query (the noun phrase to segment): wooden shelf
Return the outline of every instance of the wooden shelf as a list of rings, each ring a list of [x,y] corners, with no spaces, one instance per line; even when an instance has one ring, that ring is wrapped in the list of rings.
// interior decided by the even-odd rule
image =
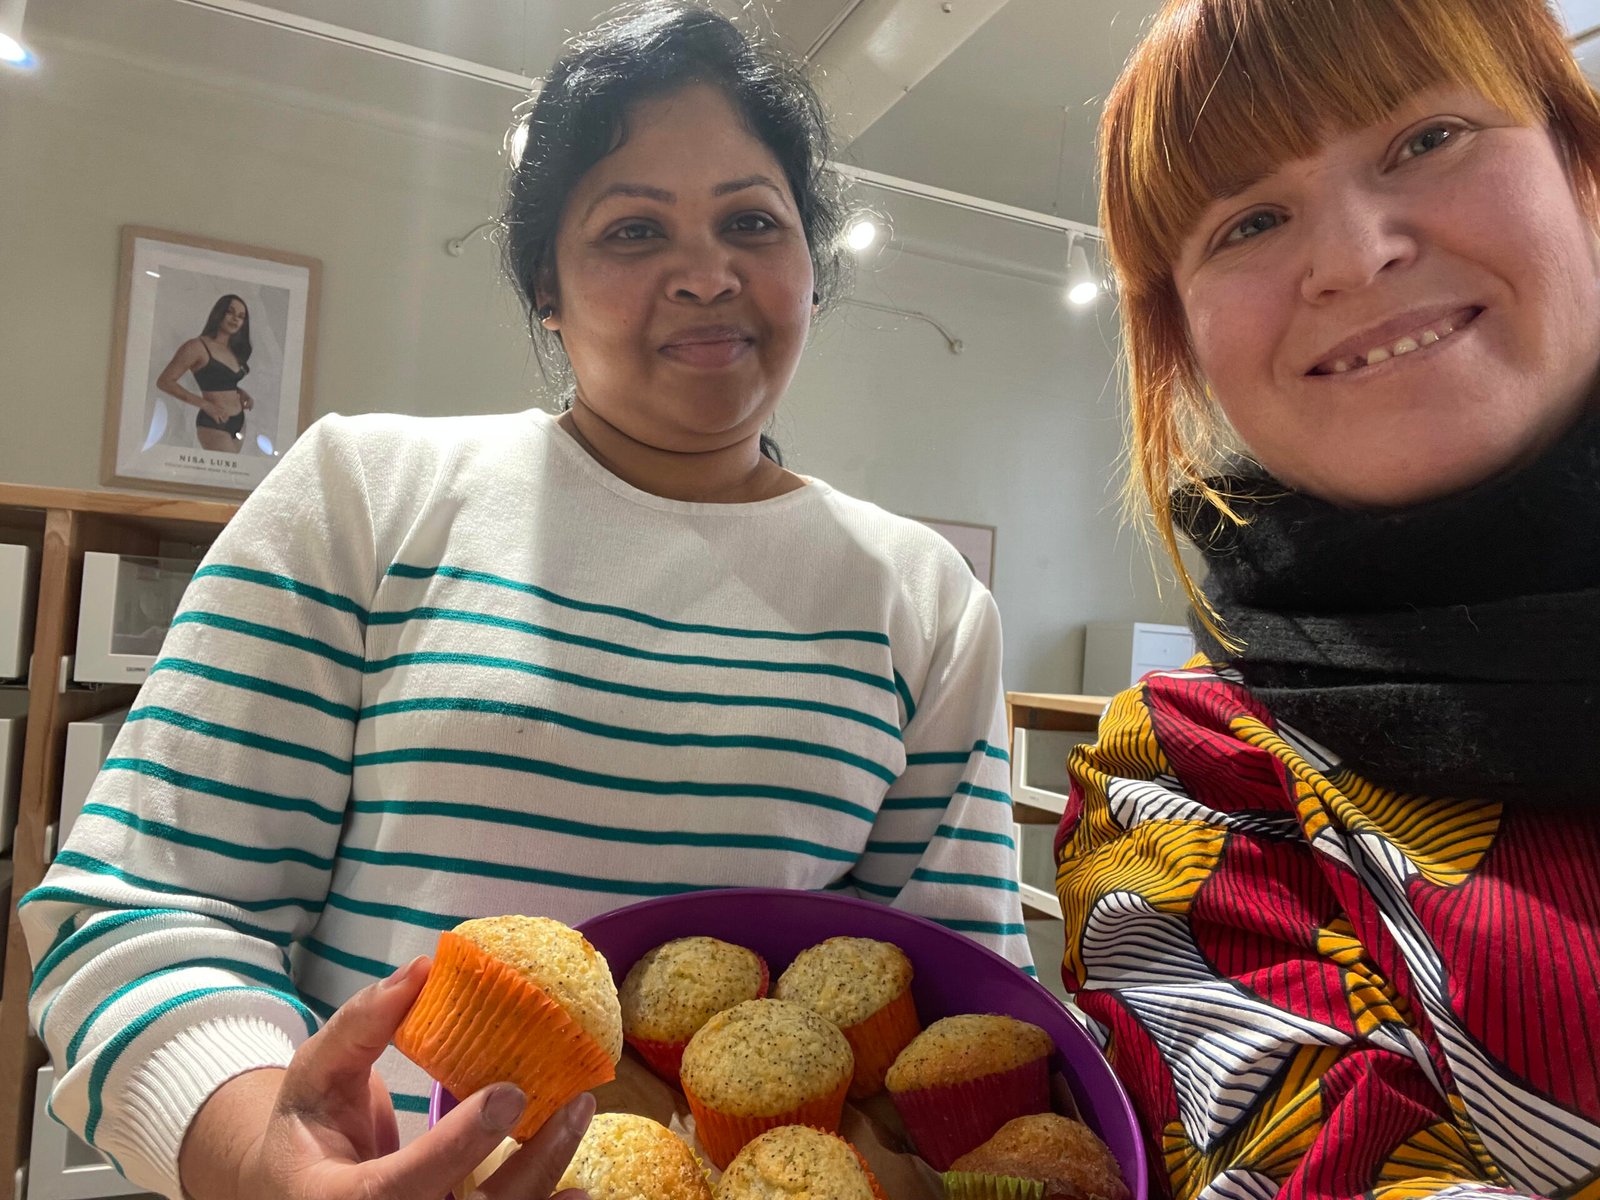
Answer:
[[[32,971],[15,904],[43,878],[46,830],[58,820],[66,725],[128,705],[136,692],[132,686],[60,689],[62,659],[75,648],[83,552],[91,549],[146,556],[157,552],[164,540],[207,544],[237,510],[233,504],[118,493],[0,484],[0,540],[30,540],[41,552],[22,770],[13,853],[14,869],[0,1006],[0,1180],[11,1180],[27,1157],[31,1140],[36,1072],[46,1059],[43,1048],[30,1034],[26,1006]]]
[[[1012,772],[1013,819],[1019,826],[1058,825],[1068,800],[1067,795],[1032,786],[1028,781],[1028,735],[1035,731],[1093,733],[1110,698],[1096,696],[1007,692],[1006,703]],[[1054,893],[1019,880],[1025,915],[1030,919],[1060,919],[1060,903]]]

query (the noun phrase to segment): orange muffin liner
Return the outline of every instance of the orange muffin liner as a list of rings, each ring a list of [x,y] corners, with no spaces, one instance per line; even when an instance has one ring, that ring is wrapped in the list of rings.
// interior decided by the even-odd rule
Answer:
[[[865,1099],[883,1090],[885,1076],[898,1055],[922,1031],[911,992],[907,989],[871,1016],[841,1031],[849,1043],[855,1057],[855,1070],[848,1097],[855,1100]]]
[[[740,1117],[722,1113],[708,1106],[686,1086],[684,1092],[695,1119],[698,1140],[719,1170],[724,1170],[743,1147],[755,1138],[770,1129],[793,1124],[808,1125],[837,1136],[841,1124],[843,1108],[849,1085],[848,1078],[829,1094],[777,1115],[757,1117]]]
[[[683,1054],[688,1044],[687,1040],[670,1042],[651,1040],[625,1035],[625,1040],[657,1075],[675,1086],[679,1084]],[[760,972],[758,991],[753,999],[761,999],[767,997],[770,981],[770,972],[766,960],[757,953]]]
[[[548,993],[471,942],[449,931],[441,933],[432,968],[422,991],[392,1040],[396,1048],[461,1100],[491,1083],[513,1081],[528,1098],[522,1117],[509,1135],[520,1142],[527,1141],[555,1112],[576,1095],[613,1079],[616,1071],[610,1056]]]
[[[847,1141],[846,1143],[855,1155],[868,1181],[875,1200],[888,1200],[887,1196],[871,1167],[864,1156],[854,1144]]]

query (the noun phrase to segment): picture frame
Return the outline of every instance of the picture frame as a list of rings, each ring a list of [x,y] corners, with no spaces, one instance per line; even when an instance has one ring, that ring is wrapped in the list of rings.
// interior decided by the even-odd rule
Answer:
[[[106,485],[235,499],[248,495],[305,428],[312,412],[321,262],[303,255],[141,226],[122,227],[121,258],[100,477]]]
[[[962,556],[975,576],[984,587],[992,592],[997,530],[995,526],[951,520],[913,517],[917,521],[937,532],[953,545]]]

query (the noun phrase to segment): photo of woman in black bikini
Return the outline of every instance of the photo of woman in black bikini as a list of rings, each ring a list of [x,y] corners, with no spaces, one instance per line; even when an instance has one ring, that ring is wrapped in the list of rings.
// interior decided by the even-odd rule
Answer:
[[[196,407],[195,435],[200,447],[208,451],[238,454],[244,440],[246,414],[254,405],[252,397],[240,384],[249,371],[251,349],[249,308],[239,295],[225,294],[216,300],[200,334],[183,342],[156,381],[156,388],[183,403]],[[188,374],[199,391],[189,390],[181,381]]]

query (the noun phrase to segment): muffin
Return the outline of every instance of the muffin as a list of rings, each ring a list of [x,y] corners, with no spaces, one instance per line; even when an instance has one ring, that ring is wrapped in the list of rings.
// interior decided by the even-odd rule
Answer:
[[[1104,1143],[1081,1122],[1051,1113],[1014,1118],[982,1145],[957,1159],[944,1176],[946,1200],[1129,1200],[1129,1192],[1117,1163]]]
[[[805,1006],[775,999],[746,1001],[712,1017],[693,1037],[684,1053],[680,1080],[696,1122],[698,1138],[717,1168],[726,1168],[740,1149],[764,1131],[786,1124],[807,1124],[836,1133],[853,1071],[853,1056],[847,1041],[833,1024]]]
[[[706,1171],[687,1142],[651,1118],[624,1113],[596,1114],[556,1190],[579,1188],[587,1192],[591,1200],[712,1200],[712,1192]]]
[[[573,1096],[613,1079],[622,1044],[620,1006],[607,961],[580,934],[557,921],[539,917],[507,916],[466,921],[441,935],[427,983],[393,1039],[394,1046],[461,1100],[491,1083],[507,1080],[519,1085],[529,1100],[510,1137],[523,1142]]]
[[[954,1160],[987,1140],[1012,1118],[1050,1111],[1049,1060],[1054,1048],[1049,1035],[1033,1024],[1002,1015],[967,1014],[945,1018],[929,1026],[897,1058],[885,1078],[889,1093],[919,1153],[938,1171],[947,1171]]]
[[[914,969],[906,955],[894,944],[865,938],[833,937],[802,952],[779,979],[774,997],[804,1004],[839,1026],[855,1055],[855,1070],[849,1094],[852,1099],[862,1099],[882,1091],[887,1071],[901,1051],[919,1034],[920,1026],[910,988]]]
[[[884,1194],[867,1164],[851,1144],[836,1135],[801,1125],[786,1125],[764,1133],[743,1147],[723,1174],[715,1192],[715,1200],[885,1200]]]
[[[760,955],[743,947],[709,937],[687,937],[670,941],[649,951],[629,971],[619,991],[624,1038],[657,1074],[677,1085],[683,1052],[690,1039],[713,1015],[744,1001],[765,997],[768,985],[768,967]]]

